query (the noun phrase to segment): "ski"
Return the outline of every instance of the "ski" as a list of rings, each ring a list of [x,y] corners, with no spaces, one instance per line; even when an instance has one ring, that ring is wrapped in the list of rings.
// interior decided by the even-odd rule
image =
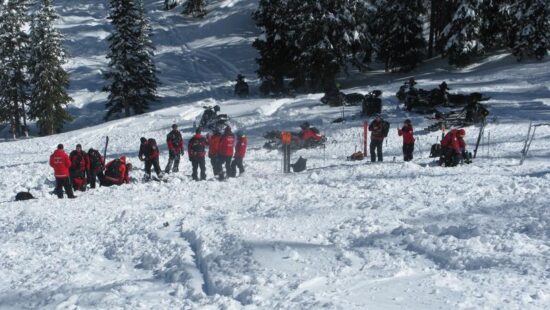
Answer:
[[[475,160],[477,153],[478,149],[481,139],[483,135],[484,129],[486,124],[486,120],[484,119],[481,125],[478,136],[476,144],[474,151],[473,157]]]
[[[537,125],[533,126],[531,121],[530,126],[528,131],[528,135],[524,145],[524,147],[522,151],[522,156],[520,161],[520,165],[522,165],[526,157],[529,150],[531,144],[534,138]],[[532,131],[531,129],[532,127]]]

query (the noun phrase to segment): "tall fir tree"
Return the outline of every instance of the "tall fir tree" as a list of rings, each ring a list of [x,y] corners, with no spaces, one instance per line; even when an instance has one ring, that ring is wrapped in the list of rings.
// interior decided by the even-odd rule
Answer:
[[[423,36],[423,22],[422,18],[425,13],[425,9],[422,0],[407,1],[393,0],[384,0],[376,2],[375,24],[373,36],[376,37],[377,45],[377,59],[384,63],[386,71],[391,70],[407,71],[416,67],[416,65],[422,61],[426,52],[427,43]]]
[[[510,0],[482,0],[479,7],[481,20],[480,31],[480,38],[483,44],[486,49],[504,48],[508,45],[511,26],[511,20],[509,12],[509,8]]]
[[[206,13],[206,0],[186,0],[188,1],[184,4],[184,8],[182,14],[188,15],[192,15],[194,17],[203,17]]]
[[[26,107],[29,97],[29,84],[27,72],[29,38],[25,30],[28,20],[27,9],[28,11],[28,0],[10,0],[5,2],[0,10],[0,121],[9,123],[12,132],[14,136],[26,133]]]
[[[72,120],[71,116],[65,109],[66,105],[73,100],[67,93],[67,89],[69,85],[69,74],[64,70],[62,66],[66,61],[66,54],[62,46],[63,37],[60,33],[53,25],[58,16],[53,7],[53,0],[41,0],[39,12],[33,18],[31,30],[31,39],[34,43],[31,49],[31,60],[29,70],[31,77],[31,99],[29,107],[29,115],[32,119],[36,119],[41,135],[49,135],[60,132],[65,122]]]
[[[479,13],[479,8],[480,0],[461,0],[461,1],[454,15],[452,22],[445,28],[444,32],[447,38],[447,43],[445,47],[445,52],[448,57],[450,64],[462,67],[470,63],[473,57],[481,55],[484,51],[484,47],[481,41],[480,27],[481,25],[481,17]]]
[[[516,2],[513,8],[513,29],[514,33],[513,37],[512,46],[513,52],[519,61],[526,57],[534,57],[540,60],[547,54],[550,47],[550,6],[547,0],[522,0]]]
[[[111,9],[109,17],[115,31],[108,38],[110,49],[108,55],[110,71],[106,73],[105,77],[109,83],[104,90],[109,92],[108,101],[106,105],[108,109],[105,119],[109,119],[114,114],[120,114],[123,110],[126,117],[132,114],[141,114],[148,110],[149,104],[157,99],[156,90],[158,83],[152,57],[153,55],[152,45],[149,39],[150,34],[148,22],[144,17],[141,0],[110,0]]]

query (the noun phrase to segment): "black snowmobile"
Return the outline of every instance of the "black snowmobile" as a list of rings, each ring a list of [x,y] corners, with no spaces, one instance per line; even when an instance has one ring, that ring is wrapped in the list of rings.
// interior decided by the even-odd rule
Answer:
[[[198,123],[198,127],[205,129],[209,129],[212,130],[217,129],[223,132],[223,131],[229,124],[230,119],[227,114],[218,114],[221,108],[217,105],[213,107],[211,106],[205,106],[203,107],[205,110],[199,122]]]
[[[489,111],[486,106],[477,102],[474,100],[464,108],[460,110],[451,111],[444,113],[437,111],[432,118],[436,122],[425,129],[428,131],[436,131],[442,128],[443,125],[445,128],[458,127],[465,127],[470,125],[483,123],[488,115],[489,115]]]
[[[382,102],[380,98],[379,98],[383,92],[379,90],[372,90],[374,91],[370,92],[366,95],[364,97],[362,104],[362,113],[360,113],[364,116],[372,116],[376,114],[380,114],[382,109]]]

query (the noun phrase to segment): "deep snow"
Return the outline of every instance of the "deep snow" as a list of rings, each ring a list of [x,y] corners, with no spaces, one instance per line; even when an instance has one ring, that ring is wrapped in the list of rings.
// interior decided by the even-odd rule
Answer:
[[[75,81],[70,91],[76,100],[71,110],[79,116],[71,128],[81,128],[54,136],[2,143],[0,150],[0,309],[156,308],[239,309],[243,308],[282,309],[456,309],[544,309],[550,307],[550,209],[550,128],[539,127],[526,162],[519,167],[520,153],[529,123],[550,123],[550,61],[517,64],[511,55],[497,54],[463,70],[452,70],[437,60],[414,73],[421,87],[429,89],[445,79],[454,92],[480,91],[492,97],[489,103],[492,115],[475,163],[454,168],[438,168],[428,156],[430,146],[441,133],[420,133],[430,122],[420,115],[407,113],[398,108],[393,94],[407,77],[374,72],[366,78],[372,86],[348,78],[343,85],[360,85],[345,91],[367,92],[375,87],[384,90],[384,114],[393,125],[385,147],[385,163],[344,161],[360,145],[362,119],[350,117],[358,112],[358,107],[346,107],[347,123],[332,124],[342,111],[319,104],[320,93],[289,99],[230,99],[231,80],[238,71],[252,75],[254,51],[248,46],[255,33],[248,17],[256,1],[216,1],[206,21],[191,21],[174,12],[152,11],[162,80],[163,108],[138,116],[100,124],[102,100],[100,72],[104,67],[106,1],[59,1],[60,23],[74,58],[68,66]],[[142,183],[143,170],[132,171],[136,184],[79,192],[76,201],[52,197],[53,177],[46,160],[58,143],[64,143],[69,151],[79,142],[86,148],[102,148],[105,135],[110,137],[109,159],[125,154],[140,169],[137,153],[140,136],[155,137],[161,144],[161,166],[167,163],[165,136],[174,120],[179,124],[187,141],[203,104],[219,104],[247,133],[250,139],[244,176],[226,181],[192,182],[188,160],[182,162],[181,172],[170,176],[167,183]],[[294,129],[306,119],[329,136],[326,150],[303,150],[291,155],[308,157],[308,171],[298,174],[281,174],[281,154],[262,149],[264,131],[272,129]],[[401,162],[401,141],[394,130],[408,116],[419,133],[414,162]],[[17,191],[29,190],[39,199],[27,202],[11,202]],[[478,127],[468,127],[466,141],[471,146],[476,140]],[[150,10],[161,7],[163,1],[147,1]]]

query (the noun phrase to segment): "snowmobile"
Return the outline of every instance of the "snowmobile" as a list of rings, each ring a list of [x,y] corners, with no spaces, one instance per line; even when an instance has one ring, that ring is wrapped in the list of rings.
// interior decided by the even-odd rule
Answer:
[[[217,105],[213,107],[211,106],[202,106],[205,110],[200,119],[198,127],[205,129],[209,129],[212,130],[217,129],[223,131],[229,124],[230,119],[227,114],[218,114],[221,108]]]
[[[456,127],[462,127],[469,126],[475,124],[483,123],[486,118],[489,114],[489,111],[486,106],[474,101],[464,108],[460,110],[454,110],[444,113],[436,111],[431,119],[436,121],[431,125],[426,128],[427,131],[436,131],[442,128],[443,125],[445,128]]]
[[[373,90],[373,91],[364,96],[364,99],[362,103],[362,113],[360,113],[364,116],[372,116],[376,114],[380,114],[382,109],[382,102],[380,98],[379,98],[382,93],[382,91],[378,90]]]
[[[291,132],[292,139],[290,146],[291,150],[295,150],[307,148],[315,148],[324,146],[327,140],[326,136],[323,135],[319,141],[312,140],[312,139],[305,141],[301,138],[300,134],[296,132]],[[281,131],[276,130],[272,130],[265,133],[263,136],[267,141],[265,142],[264,147],[269,150],[282,150]],[[311,127],[312,130],[319,132],[315,127]]]

